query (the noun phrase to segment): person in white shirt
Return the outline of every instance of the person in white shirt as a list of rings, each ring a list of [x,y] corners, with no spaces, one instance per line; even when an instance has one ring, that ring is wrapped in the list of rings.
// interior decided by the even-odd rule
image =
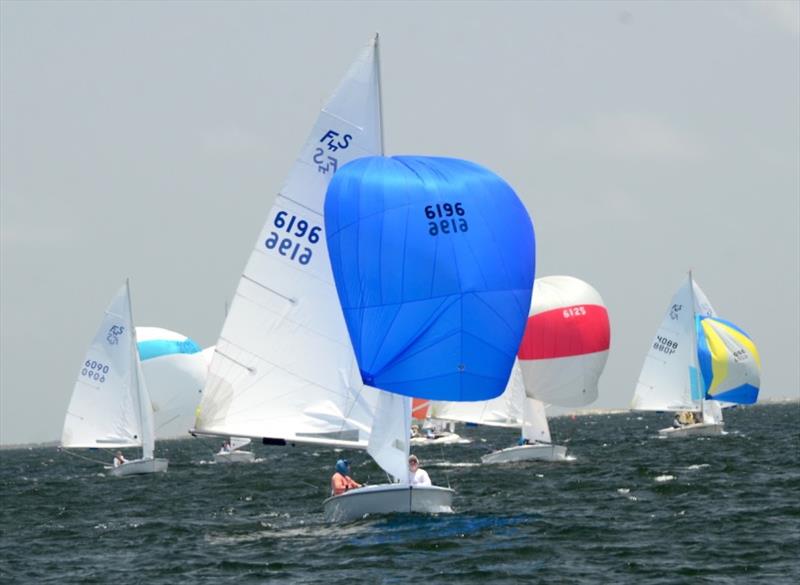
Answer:
[[[431,481],[426,471],[420,468],[418,458],[414,455],[410,455],[409,460],[409,483],[413,486],[417,485],[426,486],[432,485]]]
[[[127,461],[122,454],[121,451],[117,451],[114,458],[113,463],[114,468],[118,467],[124,463],[128,462]]]

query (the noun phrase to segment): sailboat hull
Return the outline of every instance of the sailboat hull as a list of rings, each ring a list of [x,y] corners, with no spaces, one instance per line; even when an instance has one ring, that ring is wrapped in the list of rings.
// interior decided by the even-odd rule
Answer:
[[[327,499],[323,503],[325,520],[333,522],[344,522],[356,520],[368,515],[399,513],[418,513],[429,514],[452,513],[452,498],[454,493],[453,489],[436,486],[412,486],[405,484],[383,484],[359,488]]]
[[[488,464],[507,463],[533,460],[554,461],[562,461],[566,460],[566,446],[543,444],[531,444],[529,445],[515,446],[491,453],[481,458],[482,463]]]
[[[659,437],[678,438],[701,436],[717,436],[726,434],[723,428],[724,424],[712,423],[698,423],[675,428],[672,427],[659,430]]]
[[[168,467],[168,459],[150,458],[148,459],[139,459],[128,461],[110,471],[111,475],[117,477],[125,477],[123,476],[166,472]]]
[[[226,453],[216,453],[213,460],[217,463],[249,463],[254,462],[255,458],[254,453],[247,451],[237,451],[239,450]]]

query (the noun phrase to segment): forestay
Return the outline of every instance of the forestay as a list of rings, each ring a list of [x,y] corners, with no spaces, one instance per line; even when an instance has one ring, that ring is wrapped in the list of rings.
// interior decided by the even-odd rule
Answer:
[[[322,110],[261,231],[243,273],[219,339],[196,420],[196,430],[215,434],[269,438],[280,440],[366,447],[377,393],[363,388],[336,294],[327,253],[323,219],[323,203],[327,185],[336,169],[353,159],[382,152],[379,80],[376,39],[361,53]]]
[[[131,308],[129,289],[127,282],[117,293],[106,310],[102,321],[81,364],[65,419],[62,435],[62,446],[90,448],[103,447],[133,447],[148,443],[145,448],[145,456],[152,456],[153,423],[150,402],[145,383],[140,371]]]

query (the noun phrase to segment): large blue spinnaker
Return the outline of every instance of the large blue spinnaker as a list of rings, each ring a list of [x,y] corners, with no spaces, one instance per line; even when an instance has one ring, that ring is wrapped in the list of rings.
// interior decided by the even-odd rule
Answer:
[[[340,168],[329,185],[325,202],[325,227],[330,258],[339,298],[364,383],[395,393],[439,400],[486,400],[501,394],[506,387],[527,319],[534,277],[535,253],[533,225],[523,204],[503,178],[476,164],[458,159],[404,156],[400,157],[368,157],[355,160]]]

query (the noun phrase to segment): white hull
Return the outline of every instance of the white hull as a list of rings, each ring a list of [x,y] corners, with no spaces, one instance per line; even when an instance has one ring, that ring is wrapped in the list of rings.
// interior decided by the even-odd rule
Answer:
[[[675,428],[672,427],[659,430],[659,436],[663,437],[678,438],[700,436],[717,436],[726,434],[723,429],[724,424],[710,423],[697,423]]]
[[[250,463],[254,461],[255,457],[253,453],[248,451],[237,451],[239,450],[226,453],[216,453],[213,460],[217,463]]]
[[[168,467],[168,460],[157,458],[155,459],[149,458],[147,459],[139,459],[128,461],[117,467],[110,469],[111,476],[120,477],[131,475],[145,474],[166,472]]]
[[[423,513],[427,514],[452,513],[452,498],[454,493],[453,489],[434,486],[410,486],[406,484],[382,484],[373,486],[367,486],[349,491],[343,494],[326,499],[323,504],[325,520],[335,522],[344,522],[356,520],[368,515],[398,513]]]
[[[566,460],[566,447],[564,446],[545,444],[531,444],[511,447],[485,455],[481,459],[482,463],[489,464],[506,463],[533,460],[554,461],[562,461]]]
[[[459,435],[455,433],[446,433],[432,438],[428,438],[423,436],[413,437],[410,440],[410,444],[416,446],[435,445],[458,444],[469,444],[471,440],[463,438]]]

